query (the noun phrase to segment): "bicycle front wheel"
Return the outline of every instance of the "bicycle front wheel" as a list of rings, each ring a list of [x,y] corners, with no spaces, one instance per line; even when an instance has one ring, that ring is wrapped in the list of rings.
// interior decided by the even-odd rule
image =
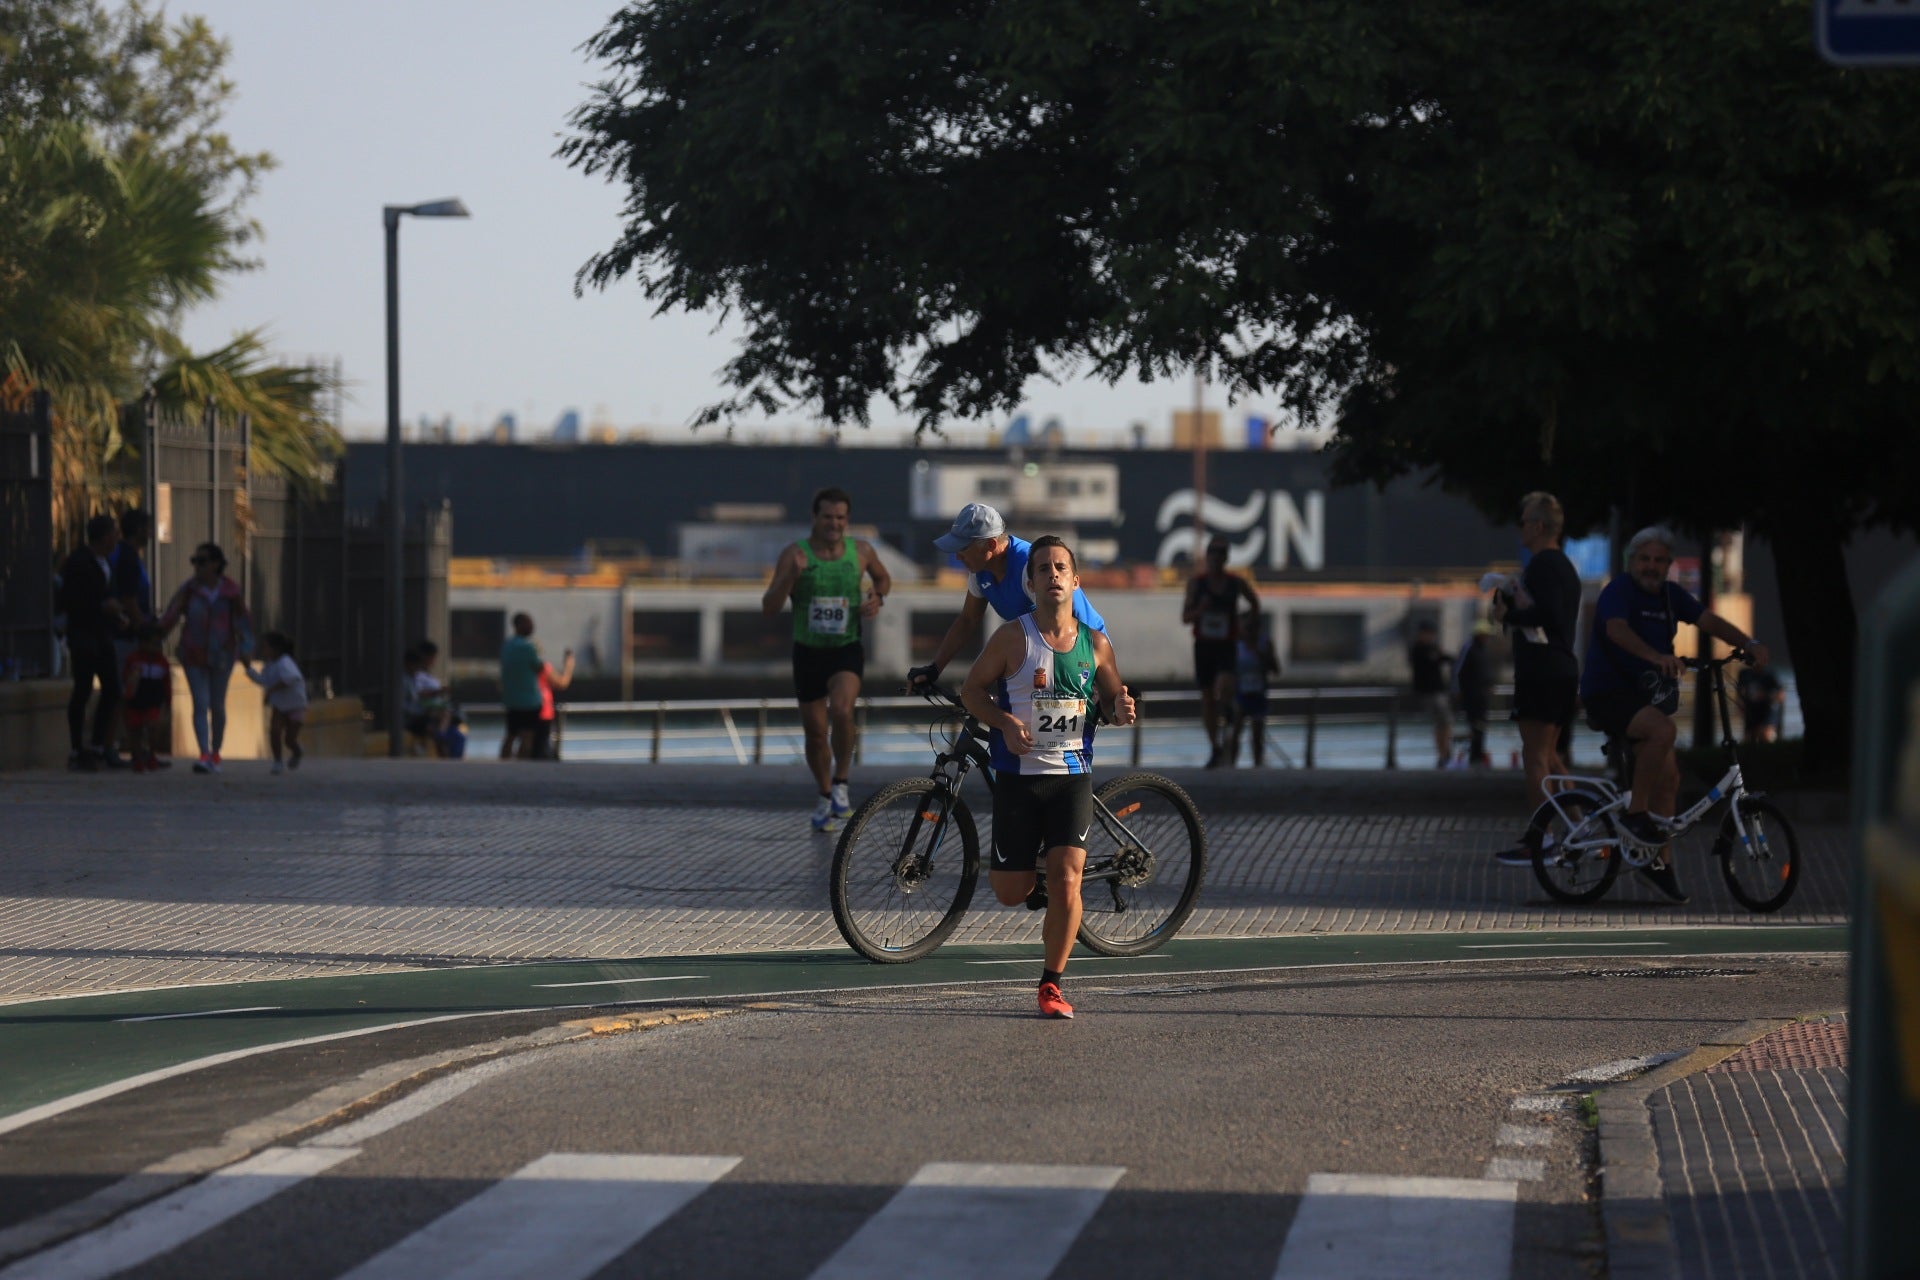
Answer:
[[[1097,790],[1097,799],[1131,836],[1111,828],[1099,813],[1088,842],[1087,877],[1083,881],[1079,941],[1097,954],[1112,956],[1137,955],[1152,951],[1173,937],[1194,909],[1206,866],[1206,833],[1196,806],[1185,790],[1166,778],[1142,773],[1116,778]]]
[[[1738,822],[1731,808],[1724,820],[1715,847],[1725,881],[1734,898],[1754,913],[1770,913],[1785,905],[1795,891],[1801,868],[1796,833],[1782,812],[1772,802],[1758,797],[1744,796],[1737,798]]]
[[[1577,790],[1563,793],[1539,806],[1530,823],[1525,838],[1536,880],[1551,898],[1566,904],[1590,903],[1605,894],[1619,873],[1622,860],[1620,846],[1612,843],[1578,850],[1567,847],[1570,840],[1583,844],[1607,833],[1592,816],[1607,802],[1592,791]]]
[[[969,906],[978,875],[978,838],[973,818],[961,798],[927,779],[909,779],[893,781],[866,800],[852,816],[838,843],[831,870],[830,893],[834,920],[846,942],[863,956],[877,963],[905,963],[929,954],[951,934]]]

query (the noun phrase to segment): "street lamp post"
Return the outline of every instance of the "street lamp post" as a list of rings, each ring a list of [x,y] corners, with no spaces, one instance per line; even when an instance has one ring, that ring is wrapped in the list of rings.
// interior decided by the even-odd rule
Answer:
[[[387,602],[382,669],[385,693],[390,757],[402,756],[404,748],[403,696],[401,692],[404,603],[404,523],[399,385],[398,278],[398,230],[402,215],[422,217],[469,217],[467,207],[457,198],[406,206],[384,206],[387,391],[387,482],[386,505],[387,560]]]

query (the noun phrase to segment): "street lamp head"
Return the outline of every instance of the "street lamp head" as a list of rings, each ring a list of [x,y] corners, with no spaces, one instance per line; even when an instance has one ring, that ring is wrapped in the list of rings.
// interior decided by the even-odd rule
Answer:
[[[406,208],[403,212],[420,217],[450,217],[465,218],[470,216],[469,210],[459,198],[450,198],[419,204]]]

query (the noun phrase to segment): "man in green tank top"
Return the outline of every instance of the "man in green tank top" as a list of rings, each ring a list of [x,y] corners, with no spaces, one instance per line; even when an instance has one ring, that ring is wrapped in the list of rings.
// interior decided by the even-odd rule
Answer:
[[[765,617],[775,617],[790,599],[793,607],[793,674],[805,737],[805,757],[820,793],[810,824],[816,833],[834,832],[851,811],[848,783],[854,739],[854,710],[864,669],[863,623],[877,615],[893,583],[870,543],[846,537],[851,498],[839,488],[822,488],[813,497],[811,534],[782,552],[762,601]],[[863,597],[860,582],[864,573],[872,587]]]

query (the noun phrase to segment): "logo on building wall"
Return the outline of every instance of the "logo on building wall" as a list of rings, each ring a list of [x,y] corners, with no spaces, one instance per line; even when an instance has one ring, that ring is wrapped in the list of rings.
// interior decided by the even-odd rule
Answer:
[[[1299,505],[1289,491],[1256,492],[1239,506],[1209,493],[1200,506],[1208,536],[1225,535],[1230,539],[1229,565],[1239,567],[1258,566],[1282,570],[1295,566],[1308,571],[1320,571],[1325,565],[1325,494],[1319,490],[1308,491]],[[1192,523],[1195,510],[1195,492],[1190,488],[1172,492],[1161,504],[1154,525],[1162,535],[1155,559],[1158,566],[1166,567],[1182,556],[1197,564],[1201,553]]]

